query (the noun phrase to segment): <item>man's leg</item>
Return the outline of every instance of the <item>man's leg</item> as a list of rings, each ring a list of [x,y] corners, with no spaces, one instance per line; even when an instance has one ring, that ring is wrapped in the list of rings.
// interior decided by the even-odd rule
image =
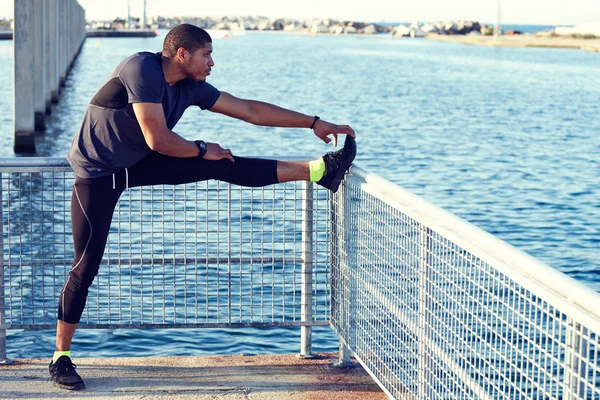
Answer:
[[[308,181],[310,177],[309,162],[290,162],[278,161],[277,166],[277,173],[278,181],[282,183],[285,182],[302,180],[304,181]]]
[[[76,178],[71,201],[71,214],[75,256],[72,269],[60,295],[58,309],[58,318],[56,338],[56,351],[50,366],[50,371],[53,381],[61,388],[76,390],[84,388],[83,382],[75,371],[70,359],[70,345],[87,300],[88,289],[96,275],[98,271],[105,247],[114,209],[124,186],[120,184],[113,190],[112,177],[89,179]]]
[[[164,184],[181,184],[214,179],[242,186],[251,187],[257,187],[292,181],[305,181],[312,180],[336,193],[340,182],[352,163],[356,154],[356,145],[354,139],[348,135],[343,148],[335,152],[328,153],[321,159],[309,162],[292,162],[252,158],[234,157],[235,162],[225,159],[217,161],[211,161],[194,157],[190,158],[180,158],[167,156],[157,153],[152,153],[130,168],[128,172],[128,187]]]

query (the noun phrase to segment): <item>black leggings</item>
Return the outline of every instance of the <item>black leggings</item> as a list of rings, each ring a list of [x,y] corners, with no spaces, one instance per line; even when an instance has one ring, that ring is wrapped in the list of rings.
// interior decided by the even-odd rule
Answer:
[[[72,229],[74,244],[74,263],[60,296],[58,311],[58,319],[68,323],[78,323],[84,310],[89,288],[98,272],[106,244],[114,209],[122,192],[127,188],[143,186],[167,184],[180,184],[215,179],[242,186],[257,187],[278,183],[277,174],[277,161],[234,157],[235,163],[228,160],[210,161],[198,158],[179,158],[162,155],[158,153],[152,153],[133,166],[107,177],[88,179],[76,177],[73,189],[71,204]]]

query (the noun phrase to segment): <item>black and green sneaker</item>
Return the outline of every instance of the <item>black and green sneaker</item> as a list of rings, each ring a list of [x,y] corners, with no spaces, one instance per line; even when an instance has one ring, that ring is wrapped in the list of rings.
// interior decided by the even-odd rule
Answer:
[[[343,179],[346,172],[350,167],[356,155],[357,148],[355,139],[347,134],[343,148],[335,152],[329,152],[322,157],[325,164],[325,172],[322,178],[316,183],[330,190],[334,193],[338,190],[340,184]]]
[[[76,367],[68,356],[62,356],[54,363],[50,362],[49,369],[52,382],[57,386],[63,389],[72,390],[80,390],[86,387],[81,377],[75,372]]]

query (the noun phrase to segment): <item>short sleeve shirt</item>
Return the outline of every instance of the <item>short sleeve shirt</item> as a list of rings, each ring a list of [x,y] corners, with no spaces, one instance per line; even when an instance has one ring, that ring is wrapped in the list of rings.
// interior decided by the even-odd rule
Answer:
[[[162,104],[168,129],[173,129],[187,108],[194,105],[204,109],[210,109],[219,98],[220,92],[213,86],[205,82],[197,82],[191,79],[185,79],[170,86],[164,78],[160,53],[139,52],[122,61],[104,84],[94,96],[88,105],[79,131],[73,141],[67,159],[76,174],[83,178],[96,178],[110,175],[119,170],[130,167],[149,154],[151,150],[147,145],[134,113],[132,104],[142,102]]]

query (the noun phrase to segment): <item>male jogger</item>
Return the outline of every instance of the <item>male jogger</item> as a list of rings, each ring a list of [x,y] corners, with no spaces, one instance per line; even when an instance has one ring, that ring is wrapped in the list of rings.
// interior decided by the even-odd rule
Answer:
[[[162,53],[139,52],[122,61],[89,103],[79,132],[74,139],[67,158],[76,175],[71,202],[72,227],[75,255],[73,265],[59,298],[55,355],[49,366],[52,381],[61,388],[77,390],[85,387],[70,358],[70,345],[84,308],[89,288],[97,274],[103,255],[114,209],[121,194],[125,189],[140,186],[167,184],[178,184],[215,179],[238,185],[254,187],[298,180],[313,181],[335,192],[356,155],[355,133],[350,126],[333,124],[320,119],[258,101],[239,99],[205,82],[213,64],[211,39],[207,32],[193,25],[183,24],[172,29],[166,36]],[[343,149],[309,162],[292,162],[236,157],[231,150],[201,140],[189,141],[172,131],[185,110],[192,105],[262,126],[311,128],[317,137],[329,144],[331,134],[336,143],[338,134],[347,134]]]

